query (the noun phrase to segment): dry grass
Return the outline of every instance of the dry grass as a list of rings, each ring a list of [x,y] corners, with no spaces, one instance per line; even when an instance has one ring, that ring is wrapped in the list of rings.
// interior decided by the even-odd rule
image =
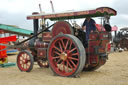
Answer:
[[[39,68],[39,66],[35,65],[32,71],[33,72],[28,73],[24,72],[20,72],[18,68],[16,66],[14,67],[4,68],[0,68],[0,85],[128,85],[128,51],[126,51],[124,52],[118,53],[118,52],[110,54],[109,57],[109,59],[106,64],[99,69],[93,72],[83,72],[80,74],[80,78],[69,78],[65,77],[53,76],[53,73],[47,68]],[[11,62],[15,62],[16,60],[16,56],[9,56],[9,61]]]

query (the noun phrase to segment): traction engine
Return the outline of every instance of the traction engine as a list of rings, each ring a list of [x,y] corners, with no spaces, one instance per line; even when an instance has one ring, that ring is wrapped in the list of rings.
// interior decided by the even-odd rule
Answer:
[[[70,77],[74,77],[82,71],[92,71],[97,69],[106,63],[106,61],[108,58],[108,54],[110,51],[110,45],[109,41],[111,40],[111,26],[107,23],[109,23],[109,18],[108,16],[116,15],[116,11],[110,8],[104,7],[106,8],[102,7],[95,10],[93,10],[82,12],[74,12],[68,13],[70,12],[64,13],[45,14],[43,15],[34,13],[32,16],[28,16],[27,19],[33,19],[34,25],[34,33],[32,37],[28,39],[29,41],[22,44],[23,48],[19,50],[21,51],[20,52],[17,57],[17,64],[18,68],[22,71],[29,72],[33,69],[34,62],[37,62],[40,67],[48,67],[52,70],[55,75]],[[85,32],[84,32],[76,26],[77,24],[75,23],[76,25],[71,24],[67,21],[65,19],[83,18],[88,16],[96,17],[100,16],[103,17],[104,23],[105,24],[99,25],[101,24],[96,24],[97,31],[93,32],[91,32],[89,36],[89,39],[86,43],[85,38]],[[48,27],[42,24],[42,28],[43,29],[39,30],[39,18],[44,19],[58,20],[54,23],[54,24]],[[50,31],[49,28],[53,28]]]

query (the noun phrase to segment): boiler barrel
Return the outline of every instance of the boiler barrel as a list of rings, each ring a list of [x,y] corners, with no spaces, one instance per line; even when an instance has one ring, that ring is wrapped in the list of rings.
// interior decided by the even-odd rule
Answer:
[[[40,41],[36,41],[34,45],[35,48],[48,48],[48,43]]]

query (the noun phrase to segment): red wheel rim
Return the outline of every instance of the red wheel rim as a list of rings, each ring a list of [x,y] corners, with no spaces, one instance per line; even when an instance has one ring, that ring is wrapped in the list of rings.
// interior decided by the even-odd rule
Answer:
[[[21,71],[28,71],[28,70],[31,66],[31,58],[29,57],[32,57],[25,52],[21,52],[18,56],[18,59],[17,64]]]
[[[64,36],[60,37],[54,40],[51,44],[49,50],[49,54],[47,55],[49,55],[48,59],[49,57],[49,62],[52,69],[58,74],[62,76],[69,76],[74,74],[77,69],[79,65],[79,61],[80,57],[79,56],[79,52],[78,48],[74,42],[73,41],[73,40],[67,37],[62,37]]]

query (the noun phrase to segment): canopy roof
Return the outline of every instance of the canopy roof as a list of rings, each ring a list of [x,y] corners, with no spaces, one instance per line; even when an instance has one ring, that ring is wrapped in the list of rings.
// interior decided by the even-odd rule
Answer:
[[[91,10],[76,11],[65,12],[59,13],[43,14],[45,13],[41,14],[43,13],[38,14],[34,14],[26,17],[28,18],[26,19],[40,19],[40,18],[53,20],[57,20],[70,19],[77,19],[84,18],[89,16],[90,17],[100,17],[105,15],[106,14],[110,16],[113,16],[117,14],[117,13],[114,9],[107,7],[101,7],[99,8],[98,8]]]
[[[128,27],[123,27],[125,28],[122,28],[119,30],[128,31]]]
[[[11,33],[25,36],[30,36],[31,33],[34,33],[32,31],[20,28],[12,26],[1,24],[0,25],[0,33],[4,33],[2,32],[7,33]]]

